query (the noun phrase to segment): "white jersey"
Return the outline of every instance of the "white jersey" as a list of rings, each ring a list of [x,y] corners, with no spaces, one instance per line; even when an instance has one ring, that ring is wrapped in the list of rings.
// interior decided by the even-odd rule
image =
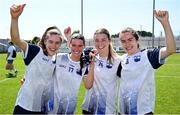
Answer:
[[[78,93],[81,83],[84,74],[87,74],[87,67],[82,67],[84,68],[80,69],[80,61],[76,62],[71,60],[68,53],[67,55],[65,52],[65,54],[61,54],[57,55],[56,65],[56,69],[54,83],[54,99],[51,100],[54,100],[54,108],[52,107],[49,109],[53,111],[49,113],[58,114],[74,114],[76,109],[77,101],[77,97]]]
[[[16,49],[15,46],[11,45],[10,45],[8,49],[9,57],[8,55],[7,60],[14,60],[13,53],[16,53]]]
[[[115,59],[113,64],[109,64],[107,61],[107,59],[102,59],[101,57],[97,57],[95,60],[94,75],[94,80],[93,87],[89,90],[86,91],[85,99],[84,100],[82,106],[82,110],[85,110],[94,114],[116,114],[116,100],[118,89],[118,84],[117,86],[118,81],[118,77],[116,74],[118,66],[120,62],[120,59],[118,58]]]
[[[160,60],[160,51],[159,49],[155,49],[153,50],[143,50],[133,55],[129,56],[126,54],[123,55],[121,64],[122,66],[120,84],[119,98],[119,103],[118,108],[119,106],[118,112],[122,114],[143,114],[151,112],[154,112],[155,94],[155,78],[154,80],[155,69],[156,69],[161,66],[164,62],[164,60]]]
[[[49,57],[45,55],[40,47],[33,45],[29,45],[31,44],[27,45],[27,49],[24,55],[24,61],[26,66],[25,77],[25,81],[21,87],[18,93],[17,99],[16,101],[16,105],[18,105],[27,110],[32,111],[40,112],[44,111],[46,100],[48,100],[49,96],[50,85],[53,80],[52,77],[54,71],[55,65],[54,60]]]

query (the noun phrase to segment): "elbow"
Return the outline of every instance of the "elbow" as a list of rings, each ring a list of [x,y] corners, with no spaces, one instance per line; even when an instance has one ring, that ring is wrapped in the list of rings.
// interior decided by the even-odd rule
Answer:
[[[170,54],[172,54],[176,53],[176,46],[173,46],[175,47],[171,50]]]
[[[174,50],[168,51],[168,54],[171,55],[175,53],[176,53],[176,49],[172,49]]]
[[[171,47],[167,47],[167,53],[168,55],[172,55],[172,54],[176,53],[176,45],[172,45]]]
[[[10,40],[14,43],[12,44],[16,44],[16,40],[12,39]]]
[[[173,54],[176,53],[176,50],[175,50],[171,52],[170,53],[171,56]]]
[[[172,54],[176,53],[176,49],[172,51],[171,54]]]
[[[11,40],[13,43],[14,44],[18,46],[19,46],[20,42],[21,42],[19,38],[13,37],[11,37]]]

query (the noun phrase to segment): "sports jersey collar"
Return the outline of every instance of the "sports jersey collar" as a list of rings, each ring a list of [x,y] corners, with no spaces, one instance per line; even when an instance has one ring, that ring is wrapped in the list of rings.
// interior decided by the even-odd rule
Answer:
[[[71,62],[79,64],[81,62],[79,61],[74,61],[70,58],[70,54],[68,54],[68,58]]]
[[[99,54],[95,57],[97,57],[97,59],[103,60],[107,60],[107,57],[101,57]]]

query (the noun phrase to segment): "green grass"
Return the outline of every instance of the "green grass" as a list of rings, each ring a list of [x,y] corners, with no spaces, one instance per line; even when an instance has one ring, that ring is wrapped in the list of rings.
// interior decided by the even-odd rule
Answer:
[[[156,99],[155,110],[155,114],[180,114],[180,54],[174,54],[168,58],[166,64],[157,70],[155,80],[156,78]],[[16,68],[19,70],[18,77],[14,78],[6,78],[5,74],[9,71],[4,70],[6,62],[5,57],[6,59],[6,54],[0,54],[0,114],[7,114],[12,113],[14,106],[18,90],[19,90],[20,86],[20,79],[23,77],[25,66],[21,55],[19,53],[14,63]],[[82,84],[79,92],[77,108],[77,113],[81,114],[81,104],[83,100],[85,91],[85,89],[83,85]]]
[[[180,114],[180,54],[176,54],[171,56],[167,59],[167,60],[166,64],[159,68],[156,74],[156,98],[155,113],[162,114]]]
[[[0,54],[0,113],[3,114],[12,113],[14,106],[16,98],[17,93],[20,87],[20,80],[23,76],[24,72],[24,63],[21,55],[19,54],[18,53],[17,57],[14,62],[15,67],[15,69],[16,67],[19,72],[18,73],[18,77],[14,78],[6,78],[6,75],[5,74],[9,72],[6,69],[5,71],[6,59],[6,54]]]

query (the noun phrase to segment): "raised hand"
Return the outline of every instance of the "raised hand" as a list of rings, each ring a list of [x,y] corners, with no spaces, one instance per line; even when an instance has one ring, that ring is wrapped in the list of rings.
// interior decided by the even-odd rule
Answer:
[[[20,16],[23,11],[24,8],[26,4],[19,5],[15,5],[15,4],[11,6],[10,11],[12,19],[16,19]]]
[[[68,27],[64,29],[64,34],[67,39],[67,41],[70,39],[71,35],[71,29],[72,28]]]
[[[94,62],[95,58],[98,53],[97,49],[93,49],[93,51],[89,53],[90,58],[91,56],[91,61]]]
[[[169,16],[168,11],[160,11],[162,10],[156,11],[155,9],[154,13],[155,17],[163,24],[167,23],[169,19]]]
[[[67,40],[67,47],[69,48],[71,36],[71,29],[72,28],[68,27],[64,29],[64,34]]]
[[[23,5],[12,5],[10,8],[11,20],[10,33],[11,37],[11,41],[25,52],[27,47],[27,43],[23,40],[20,38],[18,23],[18,19],[21,14],[22,13],[25,6],[25,4],[21,4]]]
[[[169,15],[168,11],[164,11],[158,10],[160,11],[154,11],[154,14],[156,18],[157,18],[162,25],[164,29],[165,35],[166,41],[165,39],[166,43],[166,48],[162,49],[160,55],[161,57],[159,58],[163,59],[174,53],[175,53],[176,49],[176,45],[173,34],[169,20]]]

